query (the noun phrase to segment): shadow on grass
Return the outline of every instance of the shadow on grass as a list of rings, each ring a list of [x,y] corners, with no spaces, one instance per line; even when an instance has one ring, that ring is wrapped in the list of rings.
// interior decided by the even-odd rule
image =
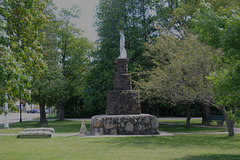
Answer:
[[[110,147],[115,148],[123,148],[127,146],[131,147],[130,146],[138,148],[145,149],[147,148],[153,150],[163,147],[176,148],[187,148],[203,146],[212,148],[216,147],[222,150],[228,149],[231,148],[239,148],[240,146],[240,136],[230,137],[226,135],[177,135],[179,136],[169,137],[170,136],[162,137],[141,137],[111,138],[103,138],[103,140],[99,139],[98,141],[94,141],[94,143],[107,143]]]
[[[202,155],[198,155],[190,156],[182,157],[181,160],[238,160],[240,159],[240,155],[236,155],[220,154],[206,154]],[[175,159],[178,160],[180,159]]]

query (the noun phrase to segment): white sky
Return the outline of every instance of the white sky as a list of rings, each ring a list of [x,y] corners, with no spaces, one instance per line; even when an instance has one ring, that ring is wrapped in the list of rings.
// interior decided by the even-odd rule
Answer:
[[[75,4],[77,4],[81,9],[81,13],[80,18],[76,19],[72,22],[76,24],[76,27],[83,29],[84,31],[83,35],[87,37],[89,40],[94,42],[97,38],[97,35],[96,28],[93,27],[93,23],[95,22],[94,13],[95,13],[96,5],[98,5],[98,1],[100,0],[53,0],[58,9],[65,8],[70,8]]]

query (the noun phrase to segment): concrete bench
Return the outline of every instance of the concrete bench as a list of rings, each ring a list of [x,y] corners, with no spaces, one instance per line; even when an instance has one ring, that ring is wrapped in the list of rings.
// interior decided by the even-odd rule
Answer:
[[[23,132],[19,132],[17,136],[17,138],[51,138],[53,137],[53,133],[56,131],[52,128],[29,128],[25,129]]]
[[[23,131],[26,132],[39,131],[48,131],[54,133],[55,133],[55,132],[54,128],[27,128]]]

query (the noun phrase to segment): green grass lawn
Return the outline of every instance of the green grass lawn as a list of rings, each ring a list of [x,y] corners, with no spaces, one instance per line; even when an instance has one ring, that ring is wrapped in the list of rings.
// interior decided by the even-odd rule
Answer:
[[[228,130],[225,128],[217,128],[201,127],[197,127],[193,126],[190,128],[189,129],[185,127],[186,120],[184,119],[170,119],[166,120],[164,119],[160,119],[159,122],[162,123],[170,123],[179,124],[183,124],[183,126],[173,125],[160,124],[159,126],[159,130],[161,131],[170,132],[184,132],[188,133],[195,132],[223,132]],[[195,125],[200,125],[202,124],[202,120],[200,119],[191,119],[191,120],[190,124]],[[216,122],[212,122],[211,124],[210,122],[210,126],[216,126],[217,124]]]
[[[202,132],[227,132],[227,129],[225,128],[213,128],[201,127],[197,127],[193,126],[190,128],[186,128],[186,126],[182,126],[170,125],[160,124],[158,130],[172,133],[183,132],[187,133]]]
[[[239,134],[234,137],[228,137],[227,134],[221,134],[219,135],[179,135],[168,137],[132,137],[110,138],[80,138],[76,136],[61,137],[55,136],[50,139],[19,139],[14,136],[0,136],[0,160],[29,160],[36,159],[43,160],[41,159],[52,160],[69,160],[67,159],[76,160],[123,160],[151,160],[153,159],[168,160],[240,160],[240,154],[239,150],[240,146],[240,138]],[[55,128],[56,133],[79,133],[81,121],[49,121],[49,125],[46,127],[51,127]],[[214,128],[192,127],[188,129],[184,126],[179,126],[165,125],[161,124],[159,127],[159,131],[174,132],[211,132],[226,131],[225,129]],[[17,133],[27,128],[43,127],[38,123],[40,122],[33,121],[29,122],[10,124],[10,129],[6,130],[1,127],[0,130],[0,134],[13,133]],[[90,122],[85,122],[88,129]],[[181,123],[185,121],[179,122],[177,123]]]
[[[186,123],[186,119],[167,119],[169,120],[162,119],[160,118],[159,122],[166,123],[172,123],[181,124],[185,124]],[[191,119],[190,123],[196,125],[200,125],[202,122],[202,120],[200,119]]]
[[[180,124],[184,124],[186,123],[186,119],[167,119],[169,120],[162,119],[160,118],[159,122],[166,123],[173,123]],[[202,123],[202,119],[191,119],[190,124],[197,125],[201,125]],[[210,123],[210,126],[217,126],[217,122],[215,121],[214,121]],[[240,123],[235,123],[234,127],[236,128],[240,128]],[[223,127],[227,127],[226,122],[224,122]]]
[[[127,160],[180,160],[240,160],[240,154],[239,150],[240,146],[240,136],[228,137],[225,135],[179,135],[172,137],[132,137],[110,138],[78,138],[77,136],[65,137],[58,137],[56,136],[50,139],[18,139],[14,136],[0,136],[0,160],[31,160],[35,159],[40,160],[44,159],[49,160]]]
[[[26,128],[31,128],[46,127],[50,127],[54,128],[56,133],[79,133],[81,125],[81,121],[70,121],[67,120],[63,121],[49,121],[47,126],[42,126],[36,121],[30,121],[20,122],[12,124],[10,124],[9,128],[11,129],[7,130],[3,129],[3,127],[0,127],[0,134],[12,134],[17,133],[24,130]],[[89,128],[90,122],[86,122],[85,125],[86,123],[87,128]]]
[[[79,133],[81,125],[81,121],[72,121],[67,120],[63,121],[49,121],[47,126],[42,126],[38,123],[40,122],[35,121],[17,122],[19,123],[10,124],[10,129],[8,130],[3,129],[3,127],[0,127],[0,134],[16,134],[21,131],[22,131],[26,128],[48,127],[50,127],[54,128],[56,133]],[[223,128],[214,128],[196,127],[192,127],[189,129],[184,126],[177,126],[160,124],[159,126],[159,130],[161,131],[170,132],[218,132],[227,131],[227,129]],[[169,120],[164,122],[172,123],[176,123],[180,124],[180,123],[184,124],[184,120]],[[89,128],[90,124],[89,120],[85,122],[87,128]],[[199,120],[194,123],[194,124],[198,124],[198,123]],[[160,122],[162,122],[161,119]]]

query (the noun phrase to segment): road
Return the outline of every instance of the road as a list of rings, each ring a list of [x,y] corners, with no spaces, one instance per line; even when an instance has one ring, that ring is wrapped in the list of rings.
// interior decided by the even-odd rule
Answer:
[[[30,121],[34,119],[35,118],[40,117],[40,113],[22,113],[22,121]],[[9,113],[8,115],[9,123],[15,123],[20,121],[20,113]],[[0,116],[0,126],[3,126],[4,124],[4,120],[5,118],[3,114],[1,115]]]

